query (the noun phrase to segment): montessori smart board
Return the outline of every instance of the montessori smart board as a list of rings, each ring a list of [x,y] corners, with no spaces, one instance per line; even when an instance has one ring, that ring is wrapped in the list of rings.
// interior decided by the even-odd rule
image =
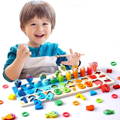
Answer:
[[[13,90],[20,102],[21,106],[28,106],[34,104],[34,100],[36,99],[44,102],[47,101],[49,101],[61,98],[67,96],[73,95],[77,93],[81,93],[95,89],[99,88],[101,86],[99,85],[105,84],[112,85],[114,82],[114,80],[112,79],[106,74],[100,71],[100,70],[88,75],[86,72],[86,75],[81,77],[81,75],[78,71],[77,76],[76,78],[72,70],[68,71],[65,71],[63,75],[63,73],[59,74],[62,76],[60,78],[54,74],[50,75],[46,76],[48,77],[39,78],[29,78],[21,80],[19,80],[15,82],[15,87],[14,85]],[[66,76],[66,72],[69,72],[70,74],[71,75],[69,81]]]

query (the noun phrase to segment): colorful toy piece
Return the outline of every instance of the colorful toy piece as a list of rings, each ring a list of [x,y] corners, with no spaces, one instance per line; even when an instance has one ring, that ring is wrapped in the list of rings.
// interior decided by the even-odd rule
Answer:
[[[97,92],[93,90],[90,91],[90,96],[93,96],[97,94]]]
[[[65,81],[64,80],[64,77],[60,72],[58,76],[58,81],[61,82]]]
[[[76,98],[81,98],[82,100],[86,100],[86,98],[83,94],[79,93],[77,93],[76,96]]]
[[[118,64],[114,61],[112,61],[111,64],[112,66],[116,66]]]
[[[1,99],[0,102],[0,104],[3,104],[4,103]]]
[[[90,66],[88,67],[87,68],[87,73],[88,75],[92,75],[93,71],[92,67]]]
[[[14,94],[10,94],[8,97],[9,100],[16,100],[16,95]]]
[[[62,100],[56,100],[54,101],[57,106],[59,106],[63,105],[63,104]]]
[[[104,93],[105,92],[109,92],[110,90],[110,86],[108,84],[104,84],[100,86],[101,91]]]
[[[80,70],[80,76],[83,77],[86,75],[85,67],[81,67]]]
[[[4,84],[2,87],[5,89],[9,87],[7,84]]]
[[[66,72],[66,78],[67,80],[71,80],[71,74],[68,70],[68,72]]]
[[[22,112],[22,116],[24,117],[28,117],[29,115],[29,113],[27,112]]]
[[[94,105],[88,105],[87,107],[86,105],[86,110],[90,111],[94,111],[95,108]]]
[[[118,84],[116,84],[114,85],[113,86],[114,89],[119,89],[120,87],[120,85]]]
[[[113,97],[111,98],[117,99],[119,97],[117,96],[119,95],[115,94],[110,95]]]
[[[64,112],[63,115],[65,117],[70,117],[70,113],[68,112]]]
[[[73,105],[77,106],[81,103],[79,101],[75,100],[74,102],[73,100]]]
[[[34,100],[39,100],[42,102],[43,102],[60,99],[60,98],[68,96],[78,94],[76,93],[80,93],[81,94],[75,95],[78,97],[82,99],[82,100],[86,100],[86,99],[81,93],[86,92],[92,90],[99,88],[99,86],[104,87],[100,85],[104,85],[105,88],[105,92],[107,87],[103,84],[112,85],[114,82],[114,80],[104,73],[100,71],[92,72],[92,74],[88,75],[86,70],[85,72],[85,76],[78,72],[79,69],[77,68],[73,68],[73,69],[69,70],[63,71],[58,71],[54,74],[44,76],[40,76],[40,78],[29,78],[17,81],[15,81],[15,85],[13,88],[13,90],[18,99],[19,99],[22,107],[27,106],[34,105]],[[41,109],[43,108],[42,104],[35,104],[35,109]],[[73,70],[74,69],[77,69],[76,78],[73,74]],[[65,74],[69,73],[68,76]]]
[[[45,116],[47,118],[57,118],[59,115],[57,112],[53,111],[52,112],[46,113]]]
[[[107,69],[106,72],[108,73],[112,73],[112,69]]]
[[[110,115],[115,114],[114,110],[107,109],[102,112],[106,115]]]
[[[34,101],[35,106],[35,110],[38,110],[43,109],[43,106],[41,101],[36,99]]]
[[[9,113],[11,114],[8,114],[4,117],[2,117],[2,120],[15,120],[16,118],[15,114]]]
[[[119,77],[118,75],[117,80],[120,80],[120,76]]]
[[[96,100],[97,103],[102,103],[104,101],[102,99],[98,98]]]
[[[73,69],[73,74],[74,78],[78,78],[78,69],[76,68]]]

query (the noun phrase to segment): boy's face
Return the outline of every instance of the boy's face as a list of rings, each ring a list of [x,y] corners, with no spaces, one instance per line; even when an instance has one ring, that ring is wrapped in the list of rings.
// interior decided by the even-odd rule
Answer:
[[[22,30],[24,31],[22,32],[26,32],[25,33],[28,37],[29,38],[29,42],[28,44],[33,47],[37,47],[46,41],[46,40],[49,36],[51,32],[51,25],[50,20],[49,22],[47,18],[39,18],[35,16],[34,18],[29,21],[28,22],[24,27]]]

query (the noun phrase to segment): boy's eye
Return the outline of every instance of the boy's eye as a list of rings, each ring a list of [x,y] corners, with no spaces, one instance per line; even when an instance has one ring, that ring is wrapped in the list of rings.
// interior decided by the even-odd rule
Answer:
[[[31,26],[35,26],[37,24],[33,23],[32,22]]]
[[[43,25],[48,25],[48,23],[43,23]]]

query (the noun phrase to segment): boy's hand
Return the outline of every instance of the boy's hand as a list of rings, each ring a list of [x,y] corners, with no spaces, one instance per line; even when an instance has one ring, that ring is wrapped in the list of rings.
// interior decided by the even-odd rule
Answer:
[[[27,48],[24,44],[20,44],[22,45],[19,45],[17,52],[17,58],[22,59],[20,60],[25,60],[31,55],[31,51],[30,53],[28,46]]]
[[[81,54],[76,52],[72,52],[74,51],[71,49],[70,50],[70,56],[68,56],[68,61],[66,61],[60,62],[65,65],[69,65],[74,66],[79,65],[79,62]]]

